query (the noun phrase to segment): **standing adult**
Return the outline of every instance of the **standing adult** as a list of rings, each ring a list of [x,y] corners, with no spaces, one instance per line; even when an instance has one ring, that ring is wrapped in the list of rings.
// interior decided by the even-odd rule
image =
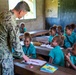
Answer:
[[[22,48],[20,44],[19,35],[19,28],[17,26],[16,22],[16,18],[21,18],[22,17],[30,11],[30,9],[27,3],[23,1],[20,2],[14,7],[15,8],[9,11],[7,11],[0,13],[0,61],[1,69],[2,71],[0,72],[2,72],[1,75],[14,75],[14,68],[13,61],[12,52],[11,54],[12,47],[13,47],[17,55],[24,58],[25,61],[28,61],[29,59],[23,52]]]

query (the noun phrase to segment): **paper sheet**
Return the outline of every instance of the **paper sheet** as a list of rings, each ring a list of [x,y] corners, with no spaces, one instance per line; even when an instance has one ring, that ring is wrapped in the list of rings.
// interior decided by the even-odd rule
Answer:
[[[48,44],[49,45],[43,44],[42,43],[41,47],[45,47],[50,49],[54,49],[53,48],[52,46]],[[62,46],[61,49],[63,49]]]
[[[53,47],[49,45],[43,44],[42,43],[41,47],[45,47],[48,48],[53,49]]]
[[[20,41],[20,43],[23,47],[24,44],[24,41]],[[33,42],[30,43],[33,44]]]
[[[24,43],[23,40],[22,42],[21,40],[20,43],[23,47]]]
[[[23,36],[24,34],[25,33],[20,33],[19,36]]]
[[[41,66],[45,64],[46,63],[48,62],[42,60],[36,59],[31,59],[26,63],[29,64]],[[26,61],[21,61],[24,62]]]

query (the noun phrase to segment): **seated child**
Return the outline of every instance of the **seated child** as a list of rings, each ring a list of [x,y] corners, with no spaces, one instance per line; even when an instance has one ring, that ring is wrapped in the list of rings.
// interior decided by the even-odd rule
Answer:
[[[71,67],[76,70],[76,42],[71,49],[70,47],[71,50],[66,54],[65,53],[66,63],[67,61],[66,65],[67,67]]]
[[[58,25],[54,24],[53,27],[57,28],[57,26]]]
[[[49,44],[52,42],[53,37],[57,35],[56,32],[56,27],[53,27],[49,29],[49,33],[50,35],[48,40]]]
[[[58,35],[62,35],[62,26],[57,26],[57,31]]]
[[[67,25],[64,29],[64,36],[66,36],[66,28],[67,26],[71,26],[72,31],[76,32],[74,31],[76,31],[76,25],[74,24],[69,24],[71,25]],[[70,30],[70,27],[69,28]]]
[[[55,64],[60,66],[64,66],[64,54],[60,47],[61,41],[62,43],[62,38],[59,36],[55,36],[52,41],[52,43],[51,43],[54,48],[51,50],[50,49],[49,57],[50,55],[49,63]]]
[[[31,58],[36,58],[36,50],[34,46],[31,42],[31,35],[28,33],[24,33],[24,45],[22,47],[25,54],[26,55],[30,57],[31,55]]]
[[[22,33],[26,32],[25,24],[22,22],[20,24],[20,33]]]
[[[76,41],[76,33],[74,31],[74,27],[75,29],[74,25],[67,25],[65,29],[65,33],[66,32],[64,36],[65,36],[64,43],[64,47],[67,48],[74,46],[73,45]]]

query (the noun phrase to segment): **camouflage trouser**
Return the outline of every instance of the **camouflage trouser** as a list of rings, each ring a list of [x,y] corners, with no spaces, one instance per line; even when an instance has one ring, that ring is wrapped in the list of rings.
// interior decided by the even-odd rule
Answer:
[[[1,74],[0,75],[14,75],[14,68],[12,54],[10,57],[10,54],[8,58],[6,58],[2,59],[2,63],[0,65],[0,69],[1,73],[0,71]]]

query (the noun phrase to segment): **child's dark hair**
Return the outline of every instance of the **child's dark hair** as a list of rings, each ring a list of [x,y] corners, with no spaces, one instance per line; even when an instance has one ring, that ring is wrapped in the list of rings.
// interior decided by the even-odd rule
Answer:
[[[76,25],[74,24],[70,24],[73,30],[76,28]]]
[[[62,32],[62,26],[60,24],[57,28],[61,30]]]
[[[50,33],[53,29],[56,33],[56,27],[51,27],[49,30]]]
[[[76,56],[76,43],[74,43],[72,47],[72,51]]]
[[[74,49],[76,52],[76,43],[74,43],[72,49]]]
[[[53,27],[56,28],[57,28],[57,25],[54,24]]]
[[[67,24],[66,29],[70,29],[69,30],[71,29],[74,30],[76,26],[75,24],[71,24],[69,25],[68,26]]]
[[[29,38],[31,42],[32,39],[30,34],[26,32],[24,34],[24,39]]]
[[[60,35],[56,36],[53,38],[53,42],[55,39],[56,41],[59,45],[59,46],[63,46],[64,40],[64,36]]]

